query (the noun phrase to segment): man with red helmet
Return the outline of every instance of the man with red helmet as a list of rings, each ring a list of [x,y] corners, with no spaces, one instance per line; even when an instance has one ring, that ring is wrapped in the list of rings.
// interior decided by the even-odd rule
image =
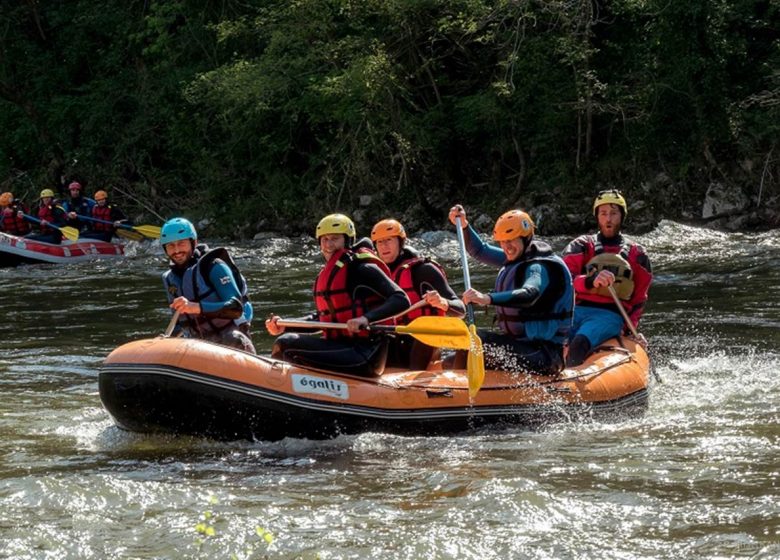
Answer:
[[[460,204],[450,209],[449,218],[455,226],[459,217],[468,253],[481,262],[500,268],[493,291],[484,293],[472,288],[463,293],[463,302],[483,306],[494,305],[499,332],[478,329],[485,353],[485,366],[489,369],[499,369],[549,375],[556,375],[563,368],[563,344],[571,323],[573,296],[571,276],[563,261],[555,255],[547,243],[534,239],[535,226],[530,216],[522,210],[510,210],[499,217],[494,226],[493,239],[500,244],[500,248],[482,241],[477,233],[468,223],[465,210]],[[460,350],[456,365],[466,361]]]

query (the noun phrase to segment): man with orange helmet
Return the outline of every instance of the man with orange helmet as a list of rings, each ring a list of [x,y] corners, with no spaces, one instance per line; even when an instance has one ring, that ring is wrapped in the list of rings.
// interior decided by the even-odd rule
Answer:
[[[633,324],[637,327],[648,297],[648,291],[653,278],[650,261],[643,247],[624,237],[620,232],[628,212],[626,200],[619,191],[612,189],[599,192],[594,201],[593,212],[599,230],[597,234],[580,236],[567,245],[563,253],[563,258],[573,277],[576,297],[576,304],[572,329],[570,333],[567,366],[575,366],[581,364],[592,350],[604,341],[619,335],[625,330],[624,321],[609,291],[610,285],[616,293]],[[643,337],[640,343],[646,344]]]
[[[81,235],[80,237],[98,239],[109,242],[116,233],[117,226],[128,221],[127,216],[118,208],[108,203],[108,196],[106,190],[97,190],[94,195],[95,204],[91,210],[91,217],[102,221],[100,222],[89,222],[88,230]],[[104,222],[113,222],[111,223],[102,223]]]
[[[27,213],[27,208],[19,201],[15,199],[13,193],[9,192],[5,192],[0,195],[0,230],[8,234],[16,236],[23,236],[29,233],[31,230],[30,223],[23,218],[23,214]]]
[[[430,315],[463,317],[465,313],[465,306],[447,282],[445,271],[439,264],[429,258],[423,257],[407,244],[407,234],[402,224],[394,219],[384,219],[375,224],[371,232],[371,238],[379,258],[388,266],[392,280],[402,288],[409,298],[412,305],[424,300],[427,304],[396,319],[398,324],[407,324],[419,316]],[[439,357],[439,349],[427,345],[410,337],[397,337],[391,342],[388,365],[413,369],[425,369],[431,361]]]
[[[317,311],[302,320],[345,323],[347,329],[323,329],[323,337],[284,331],[285,327],[278,324],[280,317],[273,314],[264,324],[271,335],[278,336],[273,346],[272,357],[301,365],[364,376],[376,376],[383,372],[386,362],[388,346],[387,338],[382,335],[376,337],[367,330],[368,325],[397,315],[409,307],[409,299],[401,288],[390,279],[387,267],[371,249],[371,242],[365,238],[356,243],[355,224],[345,214],[330,214],[318,222],[315,234],[325,263],[314,282],[314,298]]]
[[[493,239],[500,244],[500,248],[482,241],[477,233],[468,223],[465,210],[460,204],[450,209],[449,220],[457,226],[457,217],[461,220],[467,252],[480,262],[500,268],[493,291],[484,293],[472,288],[463,293],[463,302],[483,306],[494,305],[499,332],[479,330],[485,352],[485,366],[490,369],[521,370],[528,373],[556,375],[563,368],[563,344],[571,323],[573,303],[573,292],[571,276],[566,266],[547,243],[534,239],[535,226],[530,216],[522,210],[510,210],[499,217],[494,226]]]

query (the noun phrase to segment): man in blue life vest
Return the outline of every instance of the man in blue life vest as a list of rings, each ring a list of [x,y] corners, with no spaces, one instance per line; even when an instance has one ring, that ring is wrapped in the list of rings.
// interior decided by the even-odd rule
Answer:
[[[563,252],[563,258],[574,279],[576,302],[573,324],[569,337],[569,346],[566,364],[573,367],[582,363],[593,349],[607,339],[618,336],[626,330],[624,320],[607,287],[612,286],[634,326],[637,327],[648,297],[648,292],[652,279],[651,265],[644,248],[621,235],[621,228],[627,214],[626,200],[619,191],[613,189],[600,192],[594,201],[593,212],[599,230],[597,234],[580,236],[568,244]],[[639,343],[646,346],[646,342],[642,336]]]
[[[23,236],[31,232],[30,223],[23,218],[23,214],[28,213],[27,208],[19,201],[15,199],[13,193],[9,192],[5,192],[0,195],[0,230],[10,235],[19,236]]]
[[[510,210],[499,217],[494,226],[493,239],[500,244],[500,248],[483,242],[475,230],[469,225],[463,207],[457,204],[449,212],[449,220],[457,226],[457,218],[461,219],[467,252],[480,262],[500,268],[493,292],[484,293],[472,288],[463,293],[463,301],[467,304],[495,307],[499,332],[478,330],[483,343],[486,368],[555,376],[563,367],[563,344],[570,328],[574,300],[571,275],[560,257],[556,256],[548,244],[534,239],[535,226],[530,216],[521,210]],[[457,351],[456,367],[465,367],[465,352]]]
[[[96,203],[92,198],[82,196],[82,185],[78,182],[74,181],[69,184],[68,189],[70,196],[68,200],[63,201],[62,206],[67,214],[68,222],[67,224],[80,230],[85,228],[88,224],[85,221],[79,220],[78,215],[90,216],[92,209]]]
[[[63,235],[59,229],[50,227],[50,224],[55,226],[62,227],[66,225],[66,214],[64,210],[60,205],[55,202],[53,189],[43,189],[40,194],[40,201],[37,212],[40,222],[38,225],[40,232],[26,235],[25,238],[38,241],[55,244],[60,244],[62,240]]]
[[[280,317],[273,315],[264,323],[269,333],[278,337],[274,343],[272,357],[301,365],[362,376],[377,376],[384,371],[387,356],[388,342],[386,336],[373,334],[366,330],[369,325],[397,315],[409,307],[409,299],[401,288],[391,280],[387,266],[372,252],[370,239],[363,239],[356,244],[355,227],[351,219],[342,214],[329,214],[317,224],[316,235],[325,263],[314,283],[314,298],[317,311],[302,319],[312,321],[346,323],[346,329],[323,329],[323,337],[295,332],[285,332],[285,328],[277,323]]]
[[[118,208],[108,203],[108,196],[106,191],[102,190],[97,190],[94,195],[95,204],[91,210],[91,217],[110,223],[94,222],[89,222],[88,229],[79,237],[98,239],[109,242],[116,233],[116,229],[118,225],[128,222],[127,216]]]
[[[446,274],[441,265],[429,258],[420,256],[417,251],[407,244],[407,234],[402,224],[394,219],[384,219],[375,224],[371,232],[371,238],[378,256],[389,268],[390,276],[397,285],[403,289],[413,306],[419,305],[418,302],[424,301],[423,307],[417,307],[396,319],[397,324],[406,325],[418,317],[425,315],[463,317],[465,313],[465,306],[447,282]],[[408,336],[398,336],[391,340],[387,365],[415,370],[426,369],[430,362],[437,360],[440,355],[440,350]]]
[[[180,313],[179,326],[181,335],[219,343],[253,353],[255,349],[250,338],[250,323],[253,316],[253,310],[248,298],[247,285],[245,280],[225,248],[210,249],[204,244],[197,244],[197,232],[192,223],[183,218],[173,218],[165,223],[161,230],[160,242],[171,262],[170,269],[161,275],[171,309]]]

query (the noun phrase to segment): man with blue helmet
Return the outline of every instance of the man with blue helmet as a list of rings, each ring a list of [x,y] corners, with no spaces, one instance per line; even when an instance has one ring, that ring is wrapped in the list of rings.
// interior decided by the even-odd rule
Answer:
[[[249,336],[249,329],[253,311],[248,298],[246,281],[225,248],[210,249],[204,244],[197,244],[197,232],[192,223],[183,218],[173,218],[162,226],[160,241],[171,262],[170,270],[163,273],[163,281],[171,309],[180,313],[179,327],[183,335],[224,344],[253,353],[255,349]]]

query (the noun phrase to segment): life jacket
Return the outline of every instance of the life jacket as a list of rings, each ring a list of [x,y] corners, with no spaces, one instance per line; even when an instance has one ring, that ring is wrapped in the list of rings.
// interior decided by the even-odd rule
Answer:
[[[429,258],[419,256],[407,248],[403,253],[408,256],[392,269],[392,280],[402,288],[409,298],[411,305],[413,305],[422,299],[422,295],[418,291],[418,286],[414,285],[413,275],[413,271],[416,266],[425,263],[433,264],[441,273],[446,281],[446,274],[443,268],[436,262]],[[413,320],[421,316],[443,316],[446,314],[443,310],[427,305],[412,311],[397,319],[398,324],[408,324]]]
[[[110,205],[101,206],[96,204],[92,209],[91,214],[93,218],[113,222],[112,217],[112,209]],[[94,231],[114,232],[115,227],[113,223],[107,224],[96,222],[92,222],[89,227]]]
[[[214,318],[201,315],[183,314],[183,318],[179,322],[188,326],[191,332],[198,333],[202,336],[219,333],[232,326],[246,323],[251,320],[253,311],[248,296],[248,289],[246,281],[226,249],[221,247],[210,250],[203,244],[196,248],[195,261],[180,274],[173,267],[163,275],[163,281],[172,300],[181,295],[194,302],[217,302],[222,301],[209,277],[212,266],[219,260],[229,267],[236,282],[244,308],[242,316],[237,319]]]
[[[9,213],[2,212],[2,230],[11,235],[21,236],[25,235],[31,231],[30,224],[23,218],[18,217],[18,212],[21,211],[26,213],[25,209],[17,204],[12,204],[6,208],[12,211]]]
[[[45,220],[50,223],[56,224],[58,222],[58,218],[62,215],[63,209],[60,207],[53,204],[41,205],[38,210],[38,218],[41,220]],[[59,231],[48,226],[39,225],[41,233],[46,233],[59,232]]]
[[[624,240],[620,245],[609,246],[610,250],[616,247],[617,251],[608,250],[601,241],[599,235],[591,235],[590,240],[594,255],[585,265],[585,274],[590,277],[596,275],[602,270],[608,270],[615,275],[615,282],[613,286],[619,299],[626,301],[631,300],[634,290],[633,270],[630,263],[632,245]],[[607,287],[594,288],[587,294],[577,294],[580,298],[591,301],[613,304],[611,295]]]
[[[342,249],[334,253],[318,275],[315,281],[313,290],[319,321],[344,323],[351,319],[363,316],[368,311],[376,307],[382,303],[382,298],[377,295],[372,295],[353,300],[353,295],[348,290],[348,282],[350,269],[354,263],[365,262],[375,264],[390,277],[390,271],[383,261],[371,250],[362,247],[357,249]],[[367,337],[369,332],[361,332],[355,335],[344,329],[324,329],[324,336],[331,339],[357,336],[362,337]]]
[[[533,240],[529,247],[519,259],[507,264],[500,270],[496,280],[494,291],[499,292],[513,291],[521,286],[527,268],[533,264],[541,264],[549,275],[549,284],[540,297],[532,305],[525,307],[511,307],[496,305],[496,319],[501,330],[506,333],[531,339],[541,339],[562,343],[570,328],[574,302],[571,274],[561,258],[553,254],[548,245]]]

